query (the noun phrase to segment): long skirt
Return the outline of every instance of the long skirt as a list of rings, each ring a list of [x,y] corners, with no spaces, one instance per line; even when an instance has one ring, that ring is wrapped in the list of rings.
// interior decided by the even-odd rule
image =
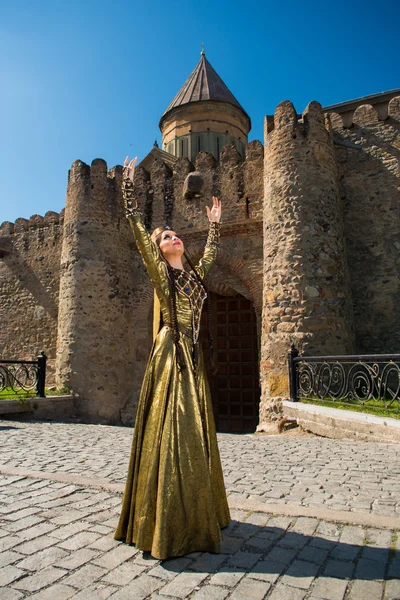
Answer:
[[[218,552],[221,539],[221,529],[230,523],[230,517],[217,442],[211,399],[202,355],[200,351],[197,378],[193,368],[193,348],[191,339],[182,334],[180,343],[183,351],[186,368],[180,370],[177,365],[171,328],[164,326],[154,342],[144,378],[138,406],[128,473],[119,523],[114,538],[131,544],[159,559],[180,556],[195,551]]]

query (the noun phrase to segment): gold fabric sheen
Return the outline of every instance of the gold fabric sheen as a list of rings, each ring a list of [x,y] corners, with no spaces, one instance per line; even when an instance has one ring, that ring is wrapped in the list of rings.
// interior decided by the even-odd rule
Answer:
[[[154,342],[144,377],[137,412],[131,454],[121,514],[115,537],[144,551],[159,559],[183,555],[195,551],[218,552],[221,539],[221,529],[229,524],[230,518],[223,478],[209,388],[205,372],[203,355],[199,347],[197,378],[193,368],[193,314],[190,297],[177,285],[176,304],[181,346],[186,368],[180,370],[177,364],[171,326],[163,325]],[[155,288],[164,323],[171,323],[170,304],[170,292],[167,269],[158,248],[152,243],[137,211],[132,211],[129,218],[137,244]],[[219,227],[211,223],[209,236],[204,254],[196,268],[201,277],[205,277],[216,257]]]

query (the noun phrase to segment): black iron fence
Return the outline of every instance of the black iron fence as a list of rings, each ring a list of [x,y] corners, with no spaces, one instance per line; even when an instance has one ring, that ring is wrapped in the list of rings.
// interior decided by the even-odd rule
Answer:
[[[292,346],[288,359],[289,365],[290,401],[299,401],[303,399],[313,400],[324,400],[334,402],[345,402],[356,404],[376,403],[385,408],[400,409],[400,354],[382,355],[306,356],[300,356],[296,348]]]
[[[16,394],[23,392],[27,392],[36,391],[36,395],[40,397],[45,397],[46,362],[47,358],[43,351],[36,361],[0,360],[0,392],[6,390],[10,390]]]

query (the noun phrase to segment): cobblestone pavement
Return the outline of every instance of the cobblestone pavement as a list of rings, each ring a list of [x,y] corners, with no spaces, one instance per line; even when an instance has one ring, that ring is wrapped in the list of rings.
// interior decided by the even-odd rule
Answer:
[[[0,475],[0,600],[16,600],[29,597],[38,600],[94,600],[110,598],[114,600],[228,599],[315,600],[400,600],[400,539],[394,526],[383,528],[351,524],[352,514],[348,512],[349,523],[335,523],[316,517],[290,517],[249,510],[245,506],[255,498],[264,501],[304,503],[318,512],[320,499],[325,506],[340,507],[378,519],[381,513],[398,523],[397,503],[378,502],[398,496],[399,470],[395,466],[399,448],[393,445],[355,443],[312,437],[218,435],[231,502],[239,497],[245,508],[232,511],[233,522],[225,531],[220,554],[198,553],[167,561],[157,561],[128,546],[114,541],[112,536],[119,513],[121,494],[81,484],[83,477],[119,483],[124,480],[132,431],[126,428],[73,424],[0,421],[1,463],[9,474]],[[40,472],[40,477],[11,474],[13,469]],[[365,503],[355,504],[356,493],[367,499]],[[75,482],[55,481],[65,476]]]
[[[400,517],[400,478],[399,445],[368,443],[313,437],[218,434],[218,439],[224,470],[226,487],[230,496],[245,500],[252,499],[266,503],[281,504],[294,503],[304,506],[333,508],[337,510],[365,512],[381,515]],[[80,474],[86,477],[100,477],[114,483],[124,483],[126,475],[132,435],[131,428],[94,425],[7,421],[9,429],[0,430],[1,440],[0,464],[9,468],[16,467],[34,471]]]

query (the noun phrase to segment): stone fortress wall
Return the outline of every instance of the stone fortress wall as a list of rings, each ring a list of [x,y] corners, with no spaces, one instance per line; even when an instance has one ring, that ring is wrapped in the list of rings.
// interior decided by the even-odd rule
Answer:
[[[208,282],[211,291],[225,296],[239,293],[252,301],[259,325],[260,371],[262,390],[260,416],[262,423],[277,416],[281,399],[287,397],[288,387],[286,355],[292,343],[307,354],[398,352],[400,334],[399,303],[399,207],[400,99],[395,97],[389,104],[388,118],[381,122],[373,107],[359,107],[353,115],[351,127],[343,126],[341,114],[325,115],[318,103],[311,103],[300,117],[289,101],[278,105],[274,117],[266,117],[265,147],[258,141],[248,144],[244,162],[233,145],[224,148],[218,164],[210,154],[199,152],[194,166],[185,158],[178,158],[173,168],[155,159],[148,170],[137,167],[135,184],[148,229],[167,223],[180,233],[194,261],[201,255],[207,233],[205,205],[213,193],[221,197],[224,209],[221,245],[217,263]],[[70,388],[78,397],[81,414],[92,421],[132,423],[143,373],[151,345],[152,289],[123,213],[120,187],[121,167],[108,170],[104,161],[96,159],[90,167],[77,160],[70,171],[65,212],[3,224],[0,229],[1,353],[4,358],[31,358],[44,349],[49,356],[50,380]],[[203,175],[202,197],[187,200],[183,195],[186,177],[195,169]]]

